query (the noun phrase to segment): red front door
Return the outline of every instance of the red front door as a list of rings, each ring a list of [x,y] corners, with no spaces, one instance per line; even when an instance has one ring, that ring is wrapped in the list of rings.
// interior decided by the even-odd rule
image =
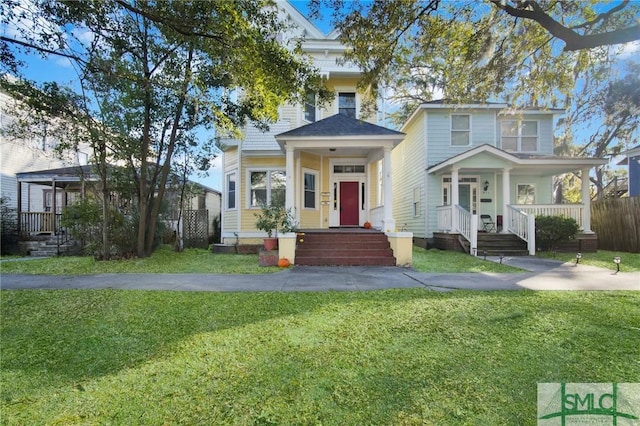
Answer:
[[[358,190],[359,182],[340,182],[340,226],[359,226],[359,215]]]

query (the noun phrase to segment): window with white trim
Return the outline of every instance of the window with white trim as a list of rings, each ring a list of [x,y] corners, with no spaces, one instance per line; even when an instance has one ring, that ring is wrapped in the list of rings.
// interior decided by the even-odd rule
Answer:
[[[469,114],[451,114],[451,146],[469,146],[471,141],[470,138],[470,124],[471,118]]]
[[[236,174],[237,173],[233,172],[226,175],[226,209],[231,210],[236,209],[237,202],[236,179]]]
[[[414,217],[419,217],[420,215],[420,187],[416,187],[413,191],[413,213]]]
[[[519,205],[535,204],[535,185],[531,184],[520,184],[520,183],[516,185],[516,203]]]
[[[316,96],[314,92],[308,91],[305,96],[304,111],[304,120],[311,122],[316,122]]]
[[[254,208],[258,208],[265,205],[275,204],[281,206],[285,206],[286,188],[286,176],[285,171],[279,170],[271,170],[267,171],[263,170],[257,171],[250,171],[248,180],[249,190],[249,207]]]
[[[338,113],[346,115],[352,118],[356,118],[356,94],[353,92],[340,92],[338,95]]]
[[[318,204],[317,200],[318,194],[317,187],[318,177],[318,173],[310,171],[304,171],[304,208],[309,209],[316,209]]]
[[[501,146],[503,150],[517,152],[538,152],[538,141],[539,137],[538,132],[538,122],[533,120],[518,121],[514,120],[503,120],[501,123]]]

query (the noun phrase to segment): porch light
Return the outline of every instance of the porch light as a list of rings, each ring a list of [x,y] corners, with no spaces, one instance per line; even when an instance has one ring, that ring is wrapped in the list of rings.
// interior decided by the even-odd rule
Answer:
[[[576,255],[576,265],[580,263],[579,262],[582,257],[582,253],[580,252],[579,251]]]
[[[620,272],[620,268],[621,258],[617,256],[613,258],[613,260],[616,265],[617,268],[616,273]]]
[[[486,192],[488,191],[489,187],[489,181],[487,180],[486,179],[483,183],[483,191]]]

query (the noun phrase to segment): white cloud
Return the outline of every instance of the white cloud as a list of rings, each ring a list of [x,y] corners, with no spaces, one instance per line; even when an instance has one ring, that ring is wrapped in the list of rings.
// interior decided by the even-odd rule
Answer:
[[[640,39],[635,41],[629,42],[622,45],[620,51],[619,56],[624,59],[629,59],[634,58],[640,61]]]

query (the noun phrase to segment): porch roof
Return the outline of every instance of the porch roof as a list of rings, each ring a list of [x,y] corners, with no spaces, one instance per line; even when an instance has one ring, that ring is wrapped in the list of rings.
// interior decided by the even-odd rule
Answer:
[[[95,171],[94,165],[85,165],[83,166],[74,166],[36,171],[16,173],[16,177],[19,182],[37,183],[41,182],[50,183],[54,180],[61,183],[65,182],[98,181],[99,177]]]
[[[429,174],[447,173],[456,168],[479,172],[490,170],[511,169],[512,171],[545,176],[569,172],[587,167],[589,168],[607,163],[607,159],[595,158],[550,156],[534,154],[516,153],[508,152],[488,144],[483,144],[427,168]]]
[[[385,147],[392,149],[404,139],[404,133],[350,117],[343,114],[337,114],[326,118],[280,134],[275,137],[282,150],[285,150],[285,146],[319,152],[325,155],[337,154],[346,155],[368,155],[374,150]]]

